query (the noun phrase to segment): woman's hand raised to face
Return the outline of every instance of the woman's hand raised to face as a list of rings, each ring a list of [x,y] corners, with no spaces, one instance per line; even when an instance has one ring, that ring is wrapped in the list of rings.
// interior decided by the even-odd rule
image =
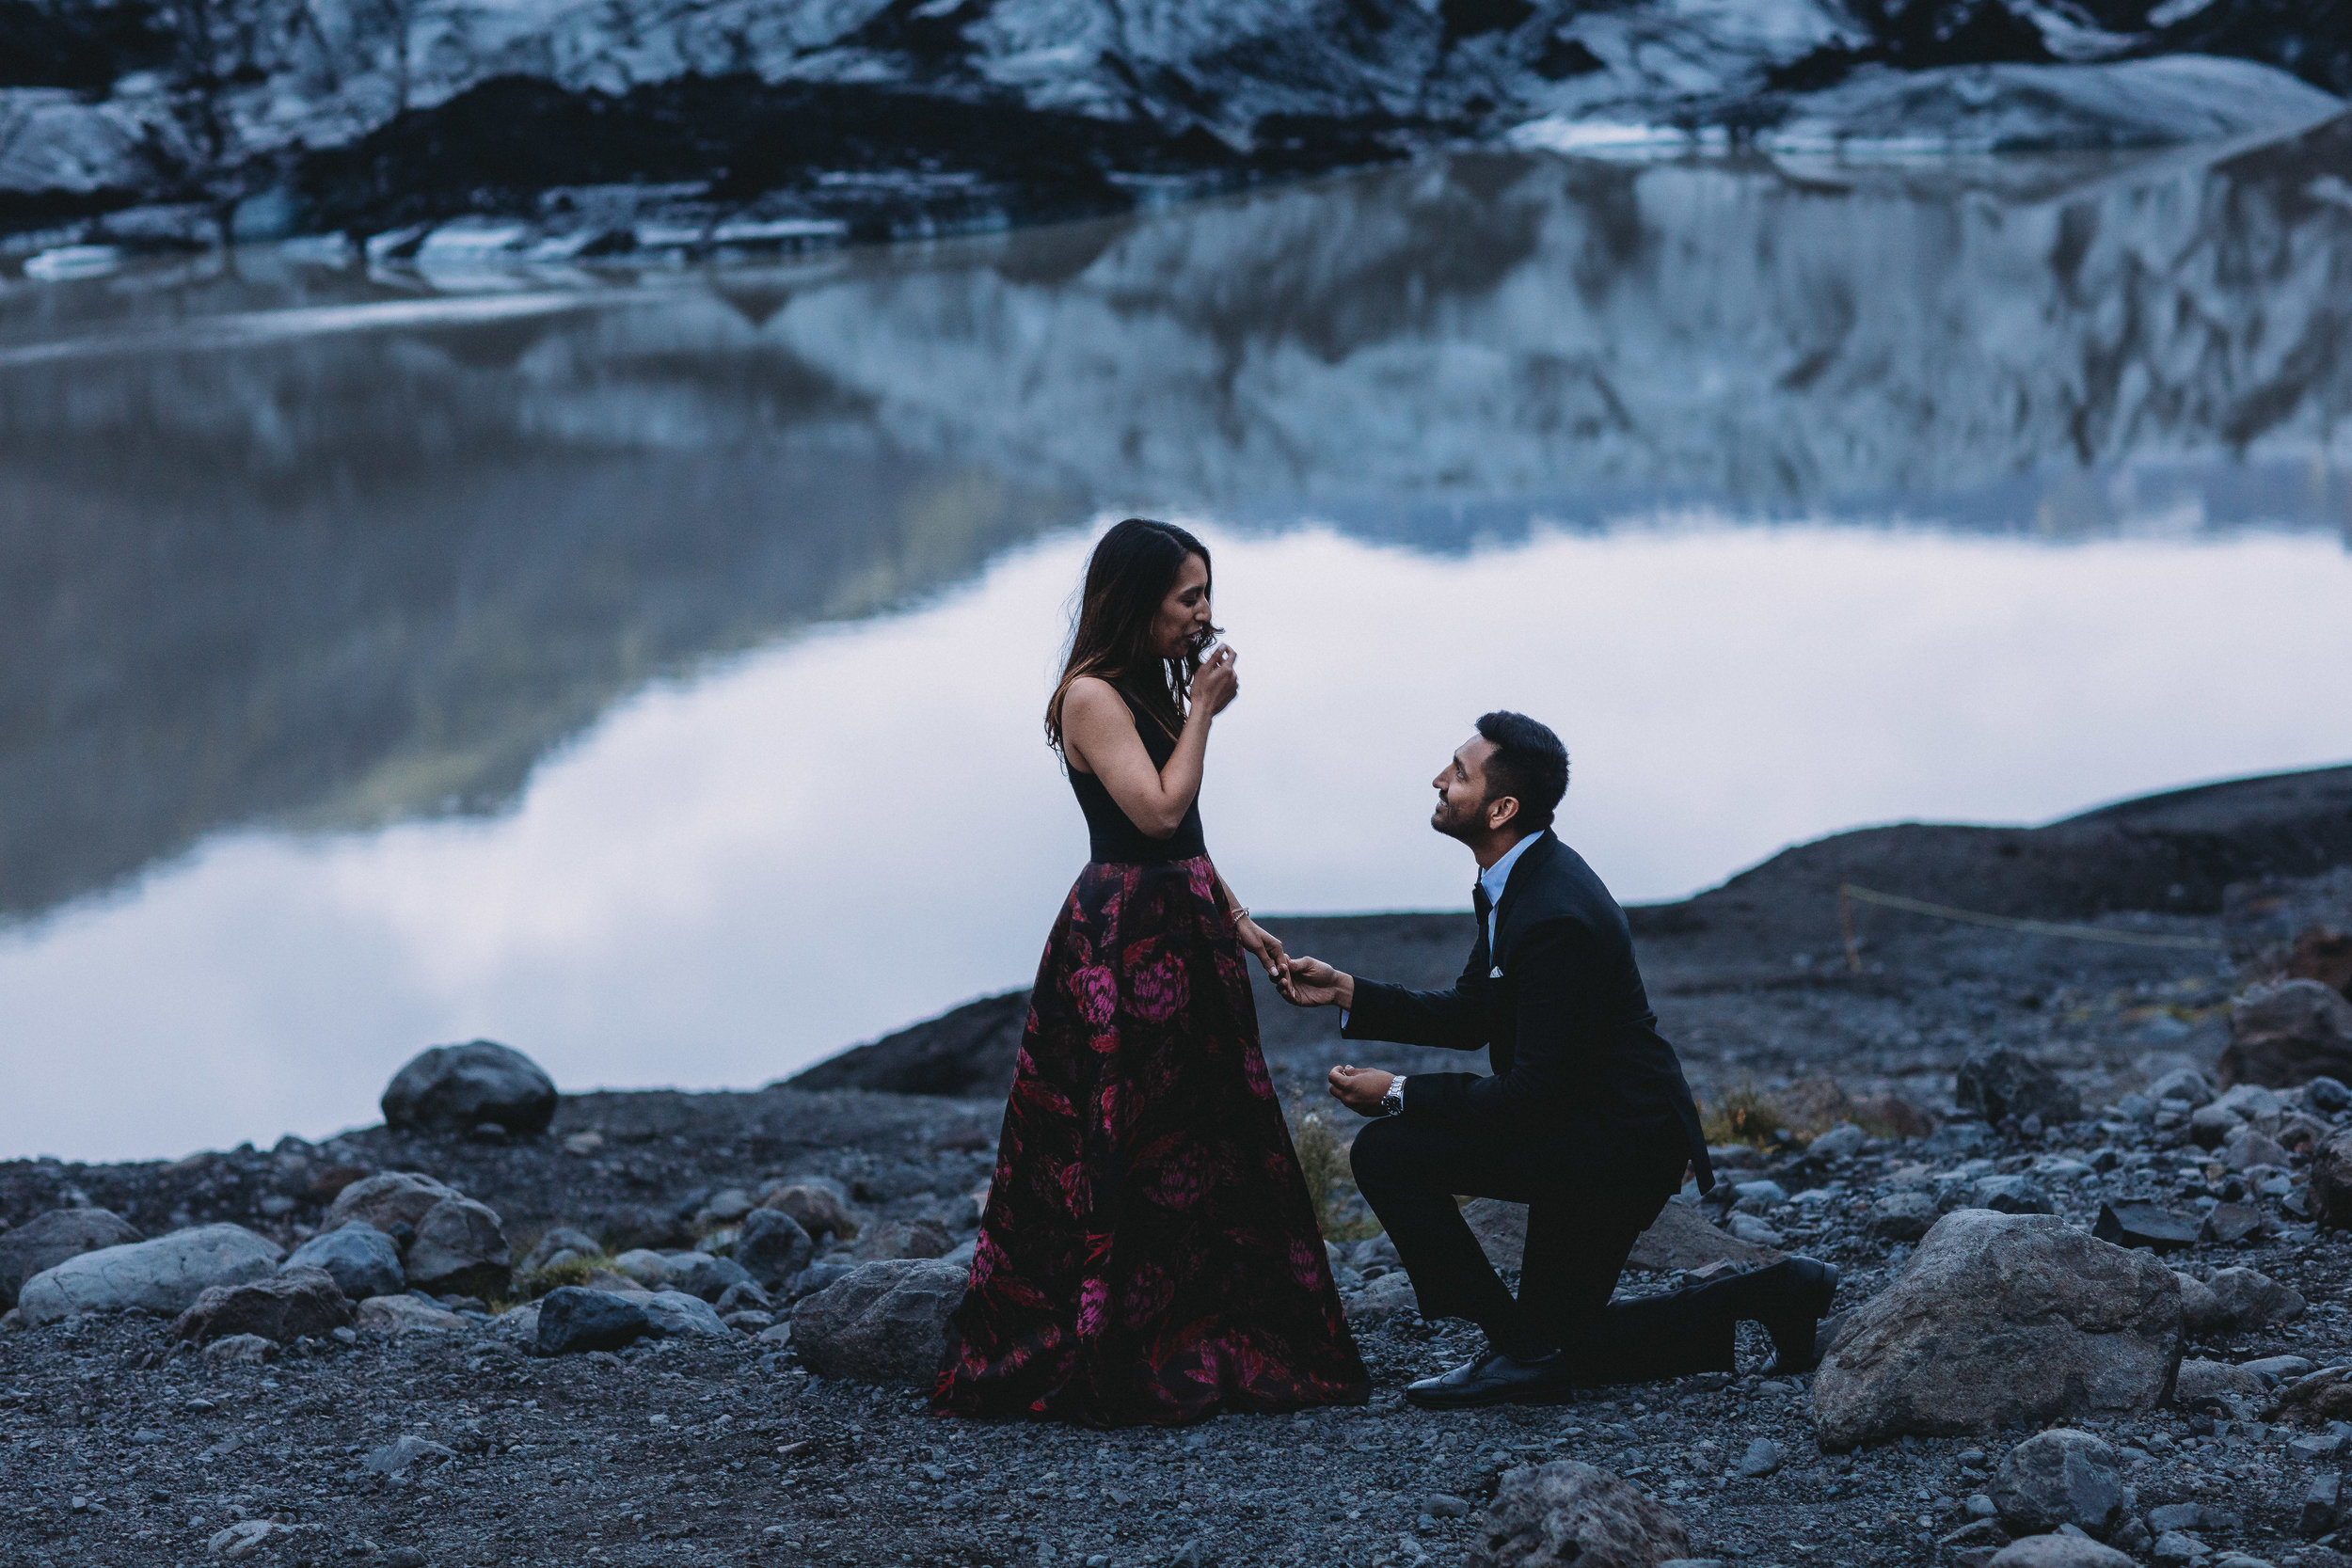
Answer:
[[[1194,676],[1190,688],[1191,698],[1196,707],[1203,708],[1212,716],[1220,713],[1238,694],[1238,679],[1235,672],[1236,655],[1231,644],[1221,644],[1209,655]]]

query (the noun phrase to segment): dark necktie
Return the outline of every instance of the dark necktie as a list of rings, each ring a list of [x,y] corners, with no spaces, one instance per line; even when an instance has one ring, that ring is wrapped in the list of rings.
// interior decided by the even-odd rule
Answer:
[[[1489,917],[1493,903],[1482,880],[1474,882],[1472,895],[1474,911],[1478,924],[1479,940],[1482,945],[1491,944]]]

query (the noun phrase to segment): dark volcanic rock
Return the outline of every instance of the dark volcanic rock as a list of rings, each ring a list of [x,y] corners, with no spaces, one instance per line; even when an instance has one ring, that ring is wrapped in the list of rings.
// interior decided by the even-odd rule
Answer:
[[[480,1202],[453,1194],[433,1206],[415,1226],[416,1234],[403,1259],[407,1280],[434,1294],[503,1295],[511,1277],[511,1252],[497,1214]]]
[[[2319,979],[2291,979],[2249,992],[2233,1010],[2231,1041],[2217,1064],[2223,1085],[2250,1084],[2272,1087],[2293,1087],[2324,1076],[2340,1080],[2352,1075],[2352,1001]]]
[[[15,1307],[20,1288],[25,1280],[76,1254],[143,1240],[140,1231],[119,1216],[102,1208],[51,1210],[0,1235],[0,1310]]]
[[[961,1097],[1004,1094],[1009,1086],[1028,1010],[1029,991],[1025,989],[975,1001],[934,1019],[825,1059],[787,1080],[791,1086],[805,1089],[860,1088],[868,1090]]]
[[[782,1211],[764,1207],[752,1211],[739,1224],[732,1256],[758,1283],[773,1289],[806,1267],[814,1255],[814,1242],[805,1229]]]
[[[2046,1126],[2081,1119],[2080,1096],[2053,1071],[2017,1050],[2002,1047],[1967,1058],[1959,1070],[1955,1098],[1959,1105],[1996,1122],[2006,1117],[2039,1117]]]
[[[389,1235],[363,1221],[355,1221],[337,1229],[314,1237],[296,1249],[281,1267],[281,1272],[299,1268],[322,1271],[333,1278],[345,1296],[356,1302],[373,1296],[394,1294],[405,1287],[398,1246]]]
[[[524,1053],[489,1040],[476,1040],[466,1044],[432,1047],[401,1068],[381,1096],[381,1110],[389,1127],[430,1132],[468,1132],[484,1123],[495,1123],[515,1135],[543,1132],[554,1115],[559,1096],[550,1077]]]
[[[2004,1524],[2015,1534],[2043,1533],[2070,1525],[2104,1538],[2124,1506],[2122,1480],[2113,1449],[2091,1433],[2061,1428],[2046,1431],[2018,1445],[2003,1459],[1990,1494]]]
[[[548,1293],[539,1303],[535,1349],[539,1354],[550,1356],[598,1350],[616,1350],[651,1332],[651,1323],[641,1305],[618,1293],[574,1287],[562,1287]]]
[[[304,1337],[323,1338],[353,1322],[354,1307],[331,1275],[315,1268],[289,1268],[271,1277],[207,1289],[172,1325],[173,1338],[199,1342],[234,1335],[253,1335],[285,1344]]]

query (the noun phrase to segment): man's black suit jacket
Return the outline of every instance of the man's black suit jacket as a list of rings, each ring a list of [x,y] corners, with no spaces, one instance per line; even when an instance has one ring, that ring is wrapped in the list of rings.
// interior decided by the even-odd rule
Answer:
[[[1482,927],[1465,971],[1452,989],[1423,992],[1359,978],[1344,1037],[1460,1050],[1488,1049],[1493,1074],[1413,1072],[1404,1095],[1404,1121],[1497,1139],[1530,1180],[1650,1196],[1677,1191],[1687,1160],[1704,1192],[1714,1183],[1695,1105],[1673,1049],[1656,1029],[1622,911],[1583,859],[1547,829],[1515,863],[1494,911],[1494,951]]]

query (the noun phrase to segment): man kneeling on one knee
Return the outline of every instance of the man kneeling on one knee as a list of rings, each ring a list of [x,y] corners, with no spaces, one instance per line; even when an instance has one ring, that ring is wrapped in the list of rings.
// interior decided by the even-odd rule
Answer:
[[[1472,895],[1478,927],[1467,966],[1452,988],[1423,992],[1355,977],[1313,958],[1294,958],[1281,989],[1292,1003],[1341,1008],[1343,1037],[1488,1053],[1492,1073],[1396,1073],[1343,1064],[1329,1071],[1331,1095],[1374,1121],[1354,1143],[1353,1173],[1412,1279],[1423,1317],[1465,1317],[1486,1331],[1488,1353],[1445,1374],[1412,1384],[1406,1397],[1431,1408],[1559,1400],[1574,1387],[1732,1370],[1736,1323],[1759,1321],[1776,1347],[1772,1370],[1794,1373],[1813,1367],[1816,1326],[1836,1290],[1836,1268],[1804,1257],[1673,1293],[1612,1304],[1613,1288],[1636,1241],[1690,1175],[1704,1194],[1714,1182],[1697,1112],[1677,1059],[1648,1006],[1624,913],[1583,859],[1550,830],[1568,781],[1568,756],[1554,733],[1523,714],[1489,712],[1437,776],[1432,827],[1467,846],[1480,868]],[[1529,1206],[1520,1290],[1516,1300],[1486,1259],[1456,1205],[1455,1195],[1488,1196]]]

